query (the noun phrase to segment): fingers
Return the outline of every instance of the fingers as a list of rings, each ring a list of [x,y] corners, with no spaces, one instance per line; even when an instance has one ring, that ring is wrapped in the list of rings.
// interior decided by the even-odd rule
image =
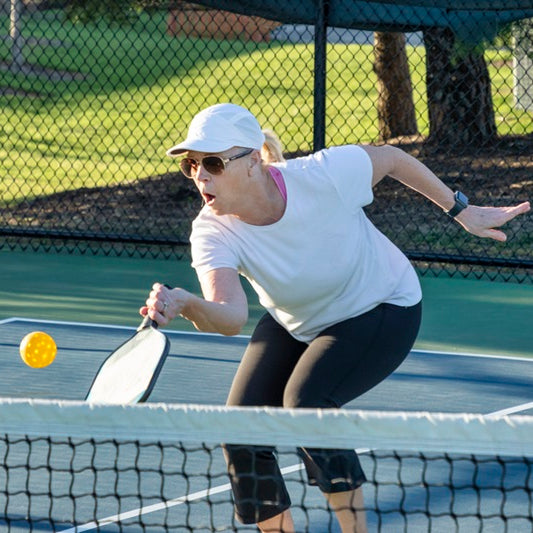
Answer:
[[[495,221],[491,228],[499,227],[505,224],[513,219],[519,215],[527,213],[530,209],[530,202],[524,202],[520,204],[515,206],[501,208],[498,210],[501,218]],[[495,231],[491,233],[490,237],[501,241],[506,240],[506,236],[503,240],[502,238],[503,232]]]
[[[490,229],[485,232],[485,235],[481,235],[483,236],[501,242],[505,242],[507,239],[507,235],[503,232],[499,230],[494,229]]]
[[[157,311],[157,309],[151,305],[150,306],[146,305],[147,306],[142,306],[139,310],[140,315],[144,317],[148,316],[160,325],[165,325],[169,323],[170,319],[163,314]]]
[[[504,208],[508,217],[506,221],[508,221],[514,218],[519,215],[527,213],[530,209],[530,202],[524,202],[516,206]]]
[[[141,307],[139,311],[142,316],[148,315],[151,319],[155,321],[160,325],[166,325],[176,316],[171,310],[171,300],[170,289],[164,285],[159,283],[155,283],[146,301],[146,305]]]
[[[517,207],[515,208],[520,210],[520,213],[524,213],[529,211],[531,207],[529,201],[527,201],[515,206]]]

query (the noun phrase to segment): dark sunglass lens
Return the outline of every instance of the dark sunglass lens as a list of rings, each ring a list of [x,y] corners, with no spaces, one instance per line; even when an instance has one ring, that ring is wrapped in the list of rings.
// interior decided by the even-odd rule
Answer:
[[[202,164],[207,171],[211,174],[217,175],[222,173],[224,170],[224,162],[220,157],[216,156],[209,156],[202,159]]]
[[[180,160],[180,167],[182,171],[185,176],[190,178],[196,170],[197,166],[196,161],[193,159],[187,158]]]

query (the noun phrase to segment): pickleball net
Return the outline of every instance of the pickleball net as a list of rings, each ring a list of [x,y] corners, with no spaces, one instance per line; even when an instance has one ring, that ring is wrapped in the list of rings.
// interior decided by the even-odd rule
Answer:
[[[533,528],[533,417],[516,415],[499,417],[465,414],[339,410],[289,410],[269,408],[227,408],[212,406],[147,404],[134,406],[98,406],[82,402],[6,399],[0,400],[0,530],[5,531],[128,531],[256,531],[255,526],[243,526],[233,518],[232,496],[220,442],[256,446],[272,445],[277,447],[280,465],[290,497],[297,532],[340,532],[334,514],[317,488],[307,485],[306,473],[296,452],[295,447],[357,449],[368,480],[364,486],[365,508],[369,531],[395,532],[531,532]]]

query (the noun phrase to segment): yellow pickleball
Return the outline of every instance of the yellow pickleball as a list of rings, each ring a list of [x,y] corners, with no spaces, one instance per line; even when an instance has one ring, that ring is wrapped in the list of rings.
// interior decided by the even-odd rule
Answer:
[[[30,333],[23,338],[20,345],[20,354],[23,361],[29,366],[33,368],[42,368],[48,366],[54,361],[57,351],[57,347],[53,337],[43,332],[38,331]]]

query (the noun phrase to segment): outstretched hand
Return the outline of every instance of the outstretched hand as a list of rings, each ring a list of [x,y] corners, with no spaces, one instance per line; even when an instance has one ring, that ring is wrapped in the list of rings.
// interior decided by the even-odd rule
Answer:
[[[459,214],[456,219],[467,231],[477,236],[487,238],[491,238],[498,241],[505,242],[507,238],[506,234],[502,231],[497,229],[517,216],[526,213],[530,210],[530,202],[524,202],[518,205],[506,207],[480,207],[472,205]]]

